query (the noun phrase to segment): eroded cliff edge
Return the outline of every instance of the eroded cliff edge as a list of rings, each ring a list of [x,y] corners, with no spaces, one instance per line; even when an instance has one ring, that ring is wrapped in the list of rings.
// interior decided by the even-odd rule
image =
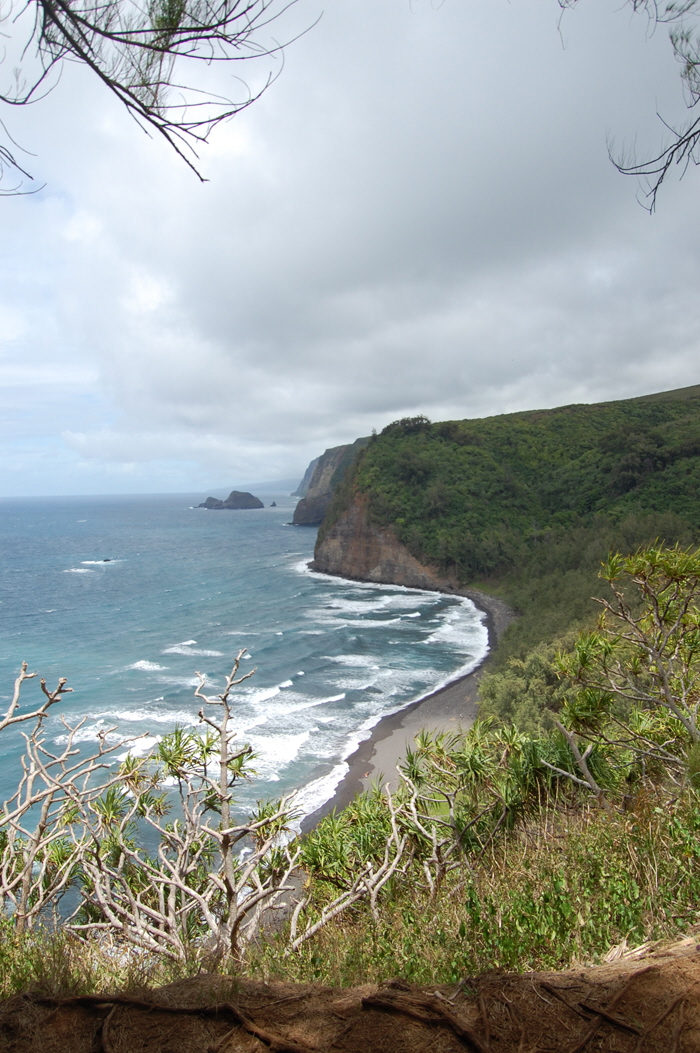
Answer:
[[[319,534],[311,569],[320,572],[349,579],[438,591],[469,597],[487,616],[490,649],[492,649],[515,615],[511,607],[503,601],[471,588],[460,586],[456,577],[441,575],[436,569],[419,562],[395,536],[391,528],[378,526],[369,521],[367,495],[356,492],[348,506],[333,523]]]
[[[348,470],[354,463],[360,452],[368,443],[368,438],[364,437],[357,440],[352,444],[327,449],[322,455],[310,464],[298,489],[303,495],[296,507],[293,517],[293,526],[313,526],[321,523],[337,488]]]

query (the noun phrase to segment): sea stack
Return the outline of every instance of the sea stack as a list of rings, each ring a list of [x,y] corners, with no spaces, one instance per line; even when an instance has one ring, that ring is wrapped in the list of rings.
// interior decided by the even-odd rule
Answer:
[[[209,497],[197,507],[211,509],[231,509],[235,510],[264,508],[263,502],[258,498],[248,492],[242,492],[233,490],[225,500]]]

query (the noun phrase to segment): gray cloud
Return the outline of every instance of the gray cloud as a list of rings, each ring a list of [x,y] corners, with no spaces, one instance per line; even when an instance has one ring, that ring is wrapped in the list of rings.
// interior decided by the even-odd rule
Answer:
[[[655,111],[675,120],[684,114],[678,75],[666,37],[615,4],[584,1],[560,23],[555,0],[383,3],[372,0],[336,0],[313,30],[289,49],[282,75],[262,100],[216,134],[201,160],[210,182],[202,186],[159,144],[148,140],[74,67],[21,128],[50,184],[35,198],[2,201],[6,235],[0,255],[0,375],[7,381],[1,437],[9,449],[0,481],[3,492],[187,489],[299,473],[316,453],[408,413],[424,412],[435,419],[482,415],[544,405],[623,397],[698,381],[699,188],[693,172],[662,194],[658,213],[650,218],[635,201],[633,183],[618,176],[606,158],[606,137],[654,149],[662,133]],[[306,25],[319,13],[311,0],[301,0],[293,16]]]

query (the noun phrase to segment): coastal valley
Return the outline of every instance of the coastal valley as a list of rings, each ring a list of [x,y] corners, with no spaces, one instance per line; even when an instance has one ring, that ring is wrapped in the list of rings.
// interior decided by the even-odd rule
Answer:
[[[252,818],[235,814],[236,785],[255,776],[252,749],[234,743],[236,687],[251,676],[241,649],[224,692],[212,695],[201,673],[197,690],[209,737],[184,726],[162,739],[152,754],[124,759],[105,788],[93,789],[107,740],[74,772],[67,756],[53,767],[43,759],[42,721],[62,691],[45,689],[46,711],[18,709],[22,677],[5,721],[26,720],[26,772],[32,772],[33,799],[22,787],[5,808],[0,842],[6,911],[2,918],[0,1040],[8,1050],[287,1050],[442,1050],[658,1053],[699,1048],[700,918],[700,385],[629,400],[434,423],[421,416],[399,420],[368,438],[329,450],[311,464],[299,489],[295,525],[319,527],[312,570],[325,575],[468,597],[489,614],[491,652],[477,675],[450,686],[453,725],[429,724],[412,736],[389,790],[379,780],[296,835],[292,801],[261,802]],[[262,507],[233,501],[204,508]]]

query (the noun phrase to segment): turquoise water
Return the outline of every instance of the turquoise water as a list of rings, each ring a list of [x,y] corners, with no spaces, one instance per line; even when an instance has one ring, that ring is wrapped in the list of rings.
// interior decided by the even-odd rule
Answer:
[[[206,674],[214,694],[240,648],[248,649],[241,668],[258,670],[236,693],[236,718],[241,740],[250,742],[256,751],[258,776],[242,792],[243,805],[299,787],[299,806],[308,813],[328,799],[347,769],[344,760],[378,720],[474,667],[487,651],[487,635],[482,616],[468,600],[388,586],[367,585],[309,573],[316,530],[288,526],[295,500],[280,494],[264,495],[265,510],[209,511],[194,507],[203,497],[199,494],[88,498],[7,499],[0,501],[0,697],[6,706],[22,659],[52,685],[62,675],[74,690],[53,711],[47,726],[50,740],[60,742],[64,730],[59,718],[86,719],[78,737],[89,746],[101,730],[117,724],[120,735],[134,738],[129,748],[142,754],[176,725],[196,724],[199,703],[193,696],[196,669]],[[19,738],[12,730],[0,742],[0,795],[16,785]],[[35,704],[39,697],[38,679],[24,685],[25,704]]]

